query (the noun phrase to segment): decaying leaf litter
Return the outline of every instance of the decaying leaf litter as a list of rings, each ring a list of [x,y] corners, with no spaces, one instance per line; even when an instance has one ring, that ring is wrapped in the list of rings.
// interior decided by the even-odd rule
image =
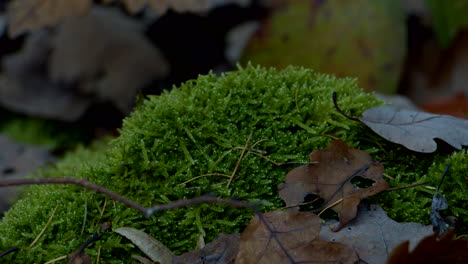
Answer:
[[[389,185],[381,179],[383,165],[373,162],[367,153],[348,147],[344,141],[334,140],[329,148],[311,153],[312,164],[304,165],[292,170],[286,177],[285,181],[291,185],[286,188],[283,184],[279,191],[289,208],[298,208],[293,203],[300,203],[307,193],[317,193],[325,198],[324,208],[333,200],[335,200],[330,207],[339,213],[341,223],[333,228],[330,221],[323,225],[324,231],[320,232],[320,217],[309,212],[298,212],[298,210],[276,211],[263,214],[258,212],[244,231],[241,237],[221,234],[219,238],[197,252],[189,253],[177,257],[161,243],[140,230],[128,228],[119,228],[114,231],[128,238],[154,261],[162,263],[181,263],[211,260],[217,263],[270,263],[325,262],[354,263],[359,260],[369,263],[382,263],[396,245],[407,239],[415,242],[427,235],[430,228],[416,223],[400,224],[388,219],[382,209],[378,207],[368,210],[361,206],[361,215],[345,231],[340,230],[356,216],[357,207],[362,199],[374,193],[364,189],[364,194],[352,195],[359,192],[360,188],[350,183],[353,177],[367,177],[383,182],[374,186],[377,191],[385,190]],[[83,247],[69,257],[69,263],[90,263],[89,256],[82,251],[90,243],[99,239],[100,234],[96,234],[84,243]],[[291,200],[286,189],[292,188],[292,183],[302,182],[312,182],[301,194],[297,200]],[[324,182],[320,175],[330,175],[342,170],[345,176],[339,181]],[[399,252],[408,246],[404,243],[393,252],[391,257],[408,258],[414,256]],[[457,250],[467,246],[467,242],[456,242]],[[370,251],[365,245],[374,244],[374,250]],[[348,204],[348,208],[343,207],[333,208],[340,204]],[[423,244],[413,251],[418,255]],[[383,240],[383,244],[376,248],[377,241]],[[343,197],[338,200],[334,195],[338,193]],[[418,234],[421,238],[415,240],[414,234]],[[461,260],[466,260],[462,254],[458,254]],[[136,256],[135,258],[145,262],[144,258]],[[451,243],[449,239],[443,238],[447,243]],[[376,164],[381,166],[372,169]],[[349,166],[345,170],[342,166]],[[376,231],[371,231],[372,226]],[[327,195],[327,191],[333,194]],[[433,236],[429,236],[425,241]]]
[[[375,168],[382,165],[377,162],[374,164],[370,165],[370,163],[360,168],[353,172],[340,182],[334,182],[335,188],[337,189],[337,193],[340,193],[343,197],[339,199],[331,199],[336,195],[332,194],[328,202],[327,203],[332,209],[336,209],[342,206],[342,211],[345,212],[346,213],[343,222],[347,222],[351,220],[355,216],[355,212],[348,215],[348,211],[355,211],[357,206],[356,202],[359,203],[359,200],[365,196],[363,195],[355,195],[357,196],[349,195],[353,193],[352,187],[349,183],[352,177],[364,177],[360,174],[366,174],[368,171],[379,170]],[[306,189],[306,195],[313,193],[310,189]],[[354,206],[345,206],[347,201],[353,201],[350,203]],[[350,160],[346,157],[343,159],[346,164]],[[339,228],[341,228],[345,225],[342,223],[340,223]],[[372,191],[364,191],[364,193],[372,193]],[[343,210],[351,208],[353,210]],[[464,145],[462,140],[460,144]],[[302,200],[304,200],[304,194],[303,194]],[[312,188],[313,191],[316,191],[316,189]],[[297,201],[301,201],[300,197]],[[350,196],[352,197],[346,197],[346,195]],[[316,165],[320,166],[320,163]],[[323,183],[319,182],[319,185]],[[322,189],[325,189],[322,185]],[[367,161],[374,163],[368,160]],[[340,185],[343,184],[343,186]],[[347,191],[342,191],[345,190]],[[328,206],[323,206],[326,207]]]
[[[243,232],[238,253],[232,252],[231,242],[222,248],[223,252],[229,249],[231,253],[220,259],[221,263],[229,263],[234,260],[239,263],[253,263],[258,262],[271,263],[271,261],[280,259],[285,263],[293,263],[297,261],[330,260],[351,263],[355,262],[361,255],[365,256],[367,252],[359,251],[355,248],[348,248],[343,244],[325,242],[312,239],[319,234],[320,227],[313,229],[314,236],[308,236],[310,242],[295,238],[289,231],[282,230],[278,224],[283,223],[290,226],[292,232],[299,232],[300,235],[307,234],[309,227],[300,228],[293,223],[285,220],[291,218],[296,220],[297,214],[307,216],[309,224],[316,222],[319,218],[310,213],[297,212],[297,205],[303,202],[306,196],[310,194],[316,194],[324,199],[324,206],[320,209],[330,208],[338,212],[340,224],[331,229],[335,231],[340,230],[356,217],[357,209],[361,199],[386,189],[388,185],[381,177],[384,170],[381,163],[373,161],[368,154],[359,150],[350,148],[343,141],[334,140],[329,148],[311,152],[311,164],[305,165],[292,170],[286,177],[286,183],[280,186],[279,191],[289,208],[289,212],[275,211],[283,217],[273,217],[274,221],[268,218],[268,214],[259,214]],[[371,178],[375,182],[370,189],[361,189],[350,182],[355,177]],[[126,231],[125,235],[141,248],[145,246],[141,238],[131,238]],[[203,253],[191,255],[192,259],[205,258],[208,250]],[[76,255],[81,260],[88,260],[88,255]],[[150,255],[155,249],[147,248],[145,254]],[[323,255],[311,254],[309,252],[318,252]],[[344,254],[336,254],[337,248]],[[332,240],[336,241],[339,239],[327,237]],[[381,224],[377,224],[377,228],[382,228]],[[314,216],[314,220],[309,219],[309,216]],[[346,230],[354,230],[351,226]],[[151,238],[144,238],[145,242]],[[264,235],[256,234],[257,231]],[[283,233],[287,236],[279,236]],[[148,245],[155,242],[147,242]],[[142,231],[131,231],[139,233]],[[159,245],[158,250],[163,246]],[[328,251],[335,254],[326,253]],[[388,247],[387,251],[392,248]],[[217,253],[213,253],[218,257]],[[150,257],[155,261],[154,257]]]

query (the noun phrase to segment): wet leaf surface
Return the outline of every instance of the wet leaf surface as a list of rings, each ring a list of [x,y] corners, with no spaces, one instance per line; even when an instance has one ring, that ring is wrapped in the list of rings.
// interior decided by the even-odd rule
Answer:
[[[334,140],[329,148],[317,151],[313,151],[310,156],[310,161],[319,163],[300,166],[290,171],[287,175],[284,183],[278,186],[280,196],[285,202],[288,207],[303,203],[308,195],[314,194],[320,196],[324,201],[322,208],[326,208],[332,205],[331,209],[338,213],[340,220],[340,224],[333,230],[337,231],[344,227],[350,221],[356,217],[358,205],[362,199],[368,197],[384,190],[388,187],[388,183],[382,179],[384,168],[382,164],[373,161],[369,154],[360,150],[351,148],[344,142],[340,140]],[[350,182],[355,177],[360,177],[375,181],[369,188],[360,188]],[[289,209],[292,210],[298,210],[296,206]]]

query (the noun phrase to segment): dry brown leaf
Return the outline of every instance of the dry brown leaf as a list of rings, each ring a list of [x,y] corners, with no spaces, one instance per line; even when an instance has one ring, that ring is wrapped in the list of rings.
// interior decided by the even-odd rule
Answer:
[[[322,241],[318,237],[320,230],[320,218],[314,214],[306,212],[278,211],[275,211],[264,214],[255,216],[241,235],[240,249],[235,264],[267,263],[353,263],[359,260],[357,255],[351,247],[340,243]]]
[[[386,264],[422,264],[426,263],[441,264],[448,263],[457,264],[468,263],[468,241],[456,239],[454,239],[455,231],[450,229],[441,239],[438,239],[438,232],[434,233],[434,234],[423,239],[411,253],[408,248],[409,242],[407,241],[402,243],[393,251]]]
[[[58,26],[56,33],[52,41],[53,50],[50,57],[49,68],[50,79],[57,83],[71,83],[78,82],[78,94],[95,94],[101,99],[107,99],[114,103],[121,112],[126,114],[130,111],[137,91],[149,82],[156,78],[161,78],[169,72],[169,65],[163,56],[142,34],[142,26],[135,21],[127,17],[121,12],[112,8],[103,8],[93,7],[86,16],[70,19]]]
[[[151,236],[140,230],[128,227],[123,227],[113,230],[113,231],[127,238],[148,256],[153,261],[158,262],[162,264],[169,264],[173,263],[174,256],[172,252],[164,245],[160,242]]]
[[[92,264],[91,259],[89,255],[85,253],[80,253],[76,254],[73,254],[69,256],[69,261],[66,263],[69,264]]]
[[[30,115],[69,121],[73,121],[81,116],[92,102],[89,98],[82,98],[75,95],[63,87],[63,84],[52,83],[44,73],[46,71],[44,68],[50,52],[51,33],[46,31],[37,31],[28,36],[21,52],[10,55],[3,58],[3,74],[0,78],[0,105],[14,111],[25,113]]]
[[[10,37],[15,37],[29,30],[36,30],[46,26],[51,26],[57,24],[65,19],[69,17],[80,16],[86,13],[91,6],[92,2],[91,0],[12,0],[8,7],[7,16],[9,23],[9,29],[8,29]]]
[[[175,257],[174,264],[195,263],[207,263],[226,264],[230,264],[234,263],[236,255],[237,255],[239,250],[240,236],[239,234],[224,234],[222,233],[218,235],[216,239],[209,243],[203,248],[196,251],[192,251],[185,253],[180,256]]]
[[[339,230],[356,217],[358,205],[362,199],[375,194],[384,190],[388,187],[388,183],[382,179],[384,168],[382,164],[374,162],[369,154],[360,150],[351,148],[343,141],[339,140],[334,140],[329,148],[317,151],[313,151],[310,155],[310,161],[319,163],[304,165],[296,168],[290,171],[285,178],[285,182],[278,186],[280,196],[285,202],[287,207],[292,206],[289,210],[299,210],[295,206],[305,201],[306,196],[313,194],[320,196],[324,201],[323,208],[329,207],[339,214],[340,224],[333,231]],[[372,186],[365,188],[360,188],[352,184],[351,181],[354,177],[362,177],[375,181]]]
[[[124,3],[127,9],[131,14],[135,14],[139,12],[146,6],[147,2],[147,0],[123,0]]]
[[[136,21],[129,18],[119,11],[113,8],[102,8],[94,7],[87,15],[77,18],[71,18],[58,26],[54,32],[43,30],[37,31],[27,36],[25,46],[20,52],[3,59],[4,74],[0,78],[0,103],[11,110],[38,116],[68,121],[73,121],[79,118],[92,104],[104,101],[110,101],[124,114],[128,114],[134,102],[134,97],[138,90],[153,80],[164,77],[169,71],[168,63],[159,51],[143,36],[143,26]]]
[[[461,119],[445,115],[438,115],[403,109],[398,109],[392,106],[387,105],[375,107],[365,110],[359,120],[365,124],[378,134],[388,140],[395,143],[400,144],[411,150],[426,153],[434,152],[438,147],[433,138],[438,138],[446,142],[457,149],[461,149],[462,145],[468,145],[468,120]]]

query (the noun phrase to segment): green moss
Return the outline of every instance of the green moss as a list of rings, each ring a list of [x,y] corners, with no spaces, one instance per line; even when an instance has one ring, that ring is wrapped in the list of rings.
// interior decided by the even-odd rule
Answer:
[[[40,145],[50,148],[48,149],[65,148],[76,145],[79,141],[88,140],[84,129],[76,125],[69,124],[64,122],[38,119],[38,118],[29,117],[17,114],[7,113],[3,113],[1,117],[0,126],[0,131],[16,141],[31,144]]]
[[[449,207],[444,214],[457,217],[459,225],[456,229],[461,233],[468,234],[468,181],[467,177],[468,165],[468,154],[466,149],[447,155],[437,154],[414,156],[405,156],[405,162],[396,162],[387,167],[387,173],[396,177],[396,179],[389,182],[394,186],[403,186],[411,183],[429,181],[427,185],[433,187],[437,186],[442,176],[443,171],[448,163],[451,165],[440,191],[447,199]],[[383,193],[378,198],[391,218],[401,222],[417,222],[430,224],[430,211],[432,200],[435,190],[434,188],[417,187],[398,191]]]
[[[183,198],[190,198],[208,193],[215,193],[225,198],[238,197],[253,201],[266,200],[271,204],[261,209],[270,210],[284,206],[277,194],[277,186],[293,166],[278,166],[263,158],[253,154],[247,154],[240,162],[231,185],[227,187],[227,177],[215,175],[201,177],[184,184],[180,184],[204,174],[232,174],[242,150],[235,147],[243,147],[251,134],[248,146],[265,152],[267,157],[277,162],[296,161],[307,161],[310,151],[327,147],[331,140],[327,135],[333,135],[379,158],[388,160],[397,157],[404,161],[387,164],[388,173],[396,177],[394,184],[412,183],[425,175],[424,171],[431,167],[429,176],[437,178],[442,161],[426,167],[405,150],[379,138],[361,124],[346,119],[335,111],[331,99],[332,90],[338,92],[340,106],[351,115],[359,115],[364,109],[381,104],[378,100],[358,88],[354,79],[338,79],[302,68],[290,67],[280,72],[251,65],[218,77],[212,74],[201,76],[159,96],[152,96],[137,108],[124,122],[120,137],[113,140],[105,147],[101,145],[89,150],[82,149],[70,155],[54,168],[41,171],[38,176],[57,177],[62,176],[83,177],[137,201],[146,206]],[[193,249],[200,233],[210,242],[219,232],[240,232],[252,215],[250,212],[221,205],[203,205],[156,213],[151,219],[146,219],[135,211],[100,195],[74,186],[32,186],[27,188],[25,197],[8,212],[0,224],[0,248],[18,246],[23,250],[4,258],[17,263],[40,263],[72,252],[92,234],[97,231],[102,222],[111,221],[114,227],[129,226],[147,231],[177,253]],[[95,258],[100,248],[101,261],[116,263],[127,263],[131,253],[140,252],[125,239],[116,234],[111,233],[85,251]],[[422,196],[394,192],[383,195],[400,195],[400,203],[409,196],[413,204],[433,196],[429,191]],[[56,205],[60,204],[51,223],[34,247],[27,247],[44,227]],[[435,160],[434,156],[423,156],[429,165]],[[415,165],[424,173],[413,171]],[[467,208],[461,202],[459,208]],[[404,166],[408,162],[417,162]]]

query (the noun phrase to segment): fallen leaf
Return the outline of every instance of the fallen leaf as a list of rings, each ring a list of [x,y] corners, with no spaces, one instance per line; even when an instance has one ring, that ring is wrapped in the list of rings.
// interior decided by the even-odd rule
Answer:
[[[15,37],[27,31],[40,29],[46,26],[53,26],[64,20],[65,18],[84,15],[88,11],[91,6],[92,2],[91,0],[17,0],[9,2],[7,13],[7,19],[9,22],[9,28],[8,30],[10,37]]]
[[[328,226],[335,225],[336,220],[329,220],[322,224],[322,228],[320,234],[320,238],[327,241],[339,242],[351,246],[356,252],[364,263],[385,263],[389,256],[389,253],[401,243],[408,239],[413,247],[426,236],[433,234],[432,226],[428,226],[418,223],[399,223],[389,218],[381,207],[376,205],[370,205],[368,209],[366,205],[359,205],[358,217],[339,232],[332,232]]]
[[[353,263],[359,260],[358,256],[351,247],[340,243],[328,242],[319,239],[320,225],[320,219],[317,215],[307,212],[279,211],[275,211],[260,215],[255,216],[243,232],[241,236],[240,249],[236,259],[236,264],[267,263]]]
[[[69,262],[68,260],[67,264],[92,264],[91,259],[89,255],[85,253],[81,253],[77,254],[72,254],[69,258]]]
[[[50,50],[50,42],[51,34],[46,31],[39,31],[29,35],[26,39],[23,49],[18,53],[4,57],[2,61],[3,70],[3,74],[0,78],[0,102],[2,106],[13,111],[41,117],[50,118],[67,121],[74,121],[82,115],[92,102],[91,100],[77,96],[72,93],[62,84],[52,83],[45,74],[44,64],[46,64]]]
[[[132,258],[136,259],[139,263],[144,264],[153,264],[156,262],[151,261],[151,260],[141,256],[133,255],[132,254]]]
[[[458,239],[454,239],[455,231],[450,229],[442,238],[438,239],[438,232],[423,239],[416,247],[413,251],[409,252],[408,246],[410,242],[406,241],[399,245],[396,249],[392,251],[391,255],[386,264],[407,264],[444,263],[468,263],[468,241]]]
[[[67,121],[74,121],[81,117],[90,106],[105,101],[110,101],[119,109],[122,114],[128,114],[131,110],[136,93],[155,78],[161,78],[169,72],[169,64],[162,55],[143,35],[143,26],[137,22],[127,17],[119,11],[112,8],[95,8],[91,9],[87,15],[77,18],[71,18],[57,26],[55,32],[43,31],[38,31],[27,36],[25,46],[21,52],[4,58],[3,62],[4,72],[0,79],[0,103],[5,107],[11,110],[31,115]]]
[[[4,135],[0,134],[0,179],[6,179],[21,178],[23,177],[45,163],[53,161],[54,159],[50,151],[44,148],[16,143]],[[9,208],[14,199],[18,193],[17,188],[11,187],[7,187],[3,188],[0,188],[0,215]]]
[[[72,18],[59,25],[52,40],[52,50],[49,63],[49,78],[55,83],[74,84],[78,86],[76,93],[83,95],[96,95],[102,100],[109,100],[114,103],[121,112],[125,114],[129,113],[134,102],[134,98],[138,90],[156,78],[163,78],[169,71],[169,64],[157,48],[152,45],[143,35],[143,25],[128,17],[118,10],[111,8],[103,8],[93,7],[86,16]]]
[[[421,106],[425,111],[436,114],[444,114],[454,116],[460,118],[468,119],[468,92],[466,96],[464,92],[459,92],[447,98],[442,98],[439,96],[437,100],[434,100],[426,102]]]
[[[152,261],[161,263],[162,264],[173,264],[174,255],[167,247],[157,240],[144,232],[137,229],[132,228],[128,227],[123,227],[113,230],[113,231],[127,238],[148,256]]]
[[[321,72],[331,73],[339,77],[351,76],[358,77],[359,86],[367,90],[374,90],[384,93],[394,93],[397,89],[406,52],[406,31],[404,11],[401,7],[401,1],[383,0],[379,1],[365,0],[348,1],[344,0],[326,1],[296,1],[270,0],[265,2],[273,2],[274,7],[269,18],[262,23],[262,27],[251,40],[243,56],[242,62],[252,61],[257,64],[279,68],[284,68],[290,65],[298,65],[314,69]],[[349,61],[356,62],[350,67]]]
[[[388,183],[381,177],[384,171],[383,165],[372,161],[371,156],[367,153],[357,149],[349,148],[345,142],[340,140],[334,140],[329,148],[317,151],[313,151],[310,155],[310,161],[319,163],[304,165],[296,168],[292,170],[286,175],[285,182],[278,186],[280,196],[285,202],[287,207],[297,205],[305,201],[306,196],[313,194],[320,196],[324,200],[323,209],[331,205],[331,209],[338,213],[340,224],[333,230],[337,231],[344,227],[346,224],[356,217],[358,205],[362,199],[375,194],[384,190],[388,187]],[[360,188],[350,182],[355,177],[361,177],[375,181],[369,188]],[[288,210],[298,210],[298,207],[292,207]]]
[[[192,251],[185,253],[180,256],[176,256],[174,260],[174,264],[194,263],[219,264],[225,264],[234,263],[237,254],[239,250],[240,236],[239,234],[226,234],[220,233],[216,239],[209,243],[203,248],[196,251]]]
[[[451,116],[430,114],[428,113],[396,108],[392,106],[387,105],[370,108],[364,111],[359,120],[365,124],[378,134],[388,140],[394,143],[400,144],[411,150],[426,153],[434,152],[437,148],[434,138],[441,139],[457,149],[461,149],[462,145],[468,145],[468,120],[459,119]]]

